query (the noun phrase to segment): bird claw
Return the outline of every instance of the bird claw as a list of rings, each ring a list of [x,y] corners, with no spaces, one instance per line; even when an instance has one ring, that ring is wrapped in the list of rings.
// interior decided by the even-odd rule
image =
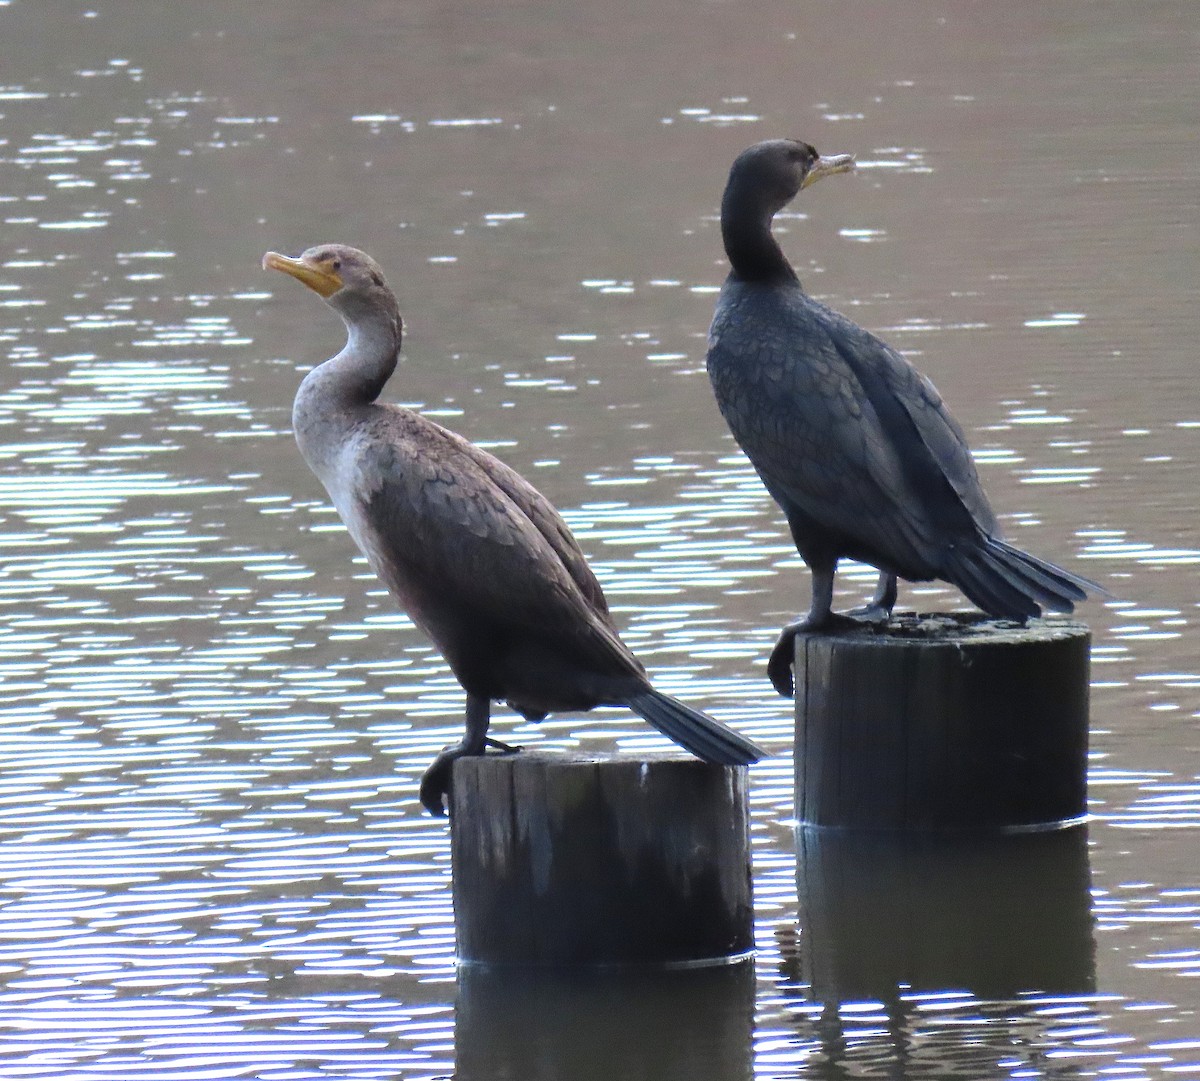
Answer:
[[[459,750],[456,746],[442,751],[422,776],[419,788],[419,800],[423,807],[434,817],[446,817],[445,797],[450,793],[452,765],[455,759],[462,755],[450,753]]]
[[[453,763],[460,758],[485,754],[488,747],[507,755],[521,752],[521,747],[507,744],[489,737],[485,741],[485,748],[477,751],[458,744],[447,747],[440,752],[422,776],[419,788],[419,799],[423,807],[434,817],[445,817],[447,813],[447,799],[451,792],[452,785]]]
[[[782,629],[768,661],[767,674],[774,688],[780,696],[787,698],[795,697],[794,673],[795,637],[802,633],[829,633],[868,625],[877,627],[886,623],[891,617],[890,610],[881,606],[872,605],[843,614],[830,612],[822,619],[817,622],[809,617],[788,624]]]
[[[806,619],[786,625],[782,630],[770,655],[767,666],[768,678],[776,691],[781,697],[790,698],[794,696],[794,680],[793,671],[796,634],[811,629]]]
[[[867,624],[878,627],[886,623],[890,620],[892,612],[891,608],[876,604],[872,604],[849,611],[843,616],[834,616],[835,619],[852,621],[856,624]]]

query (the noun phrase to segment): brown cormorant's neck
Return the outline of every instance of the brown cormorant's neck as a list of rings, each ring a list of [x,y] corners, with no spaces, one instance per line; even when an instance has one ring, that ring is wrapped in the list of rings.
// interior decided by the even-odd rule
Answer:
[[[366,317],[360,316],[353,321],[346,319],[348,338],[345,348],[338,354],[347,370],[347,387],[354,390],[364,404],[375,401],[396,368],[402,341],[402,322],[397,310],[383,311],[376,310]]]
[[[337,470],[344,450],[354,433],[361,430],[365,412],[370,410],[397,364],[403,328],[398,312],[377,308],[355,312],[336,305],[345,322],[348,333],[346,345],[339,353],[310,371],[302,381],[294,400],[292,414],[293,430],[302,453],[310,467],[332,492],[338,483]]]
[[[770,205],[757,192],[743,188],[735,178],[731,178],[723,197],[721,209],[721,226],[724,245],[733,273],[737,278],[751,282],[798,284],[798,277],[772,234],[771,221],[780,207]]]
[[[329,406],[350,407],[370,404],[376,400],[397,366],[402,339],[402,321],[395,303],[387,307],[346,304],[334,304],[348,331],[344,348],[310,374],[320,373],[322,392]]]

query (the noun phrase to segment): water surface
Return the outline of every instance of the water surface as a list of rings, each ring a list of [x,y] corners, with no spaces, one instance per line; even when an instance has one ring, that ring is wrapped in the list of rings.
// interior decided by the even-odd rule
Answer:
[[[1199,208],[1192,67],[1200,24],[1192,4],[706,3],[547,5],[219,0],[204,4],[0,3],[0,838],[0,1073],[9,1078],[182,1078],[689,1077],[1200,1077],[1200,675],[1194,481],[1200,461],[1193,324]],[[446,827],[419,812],[415,781],[435,751],[460,733],[461,694],[442,662],[373,581],[299,457],[289,431],[290,397],[302,372],[340,345],[340,323],[296,283],[259,270],[260,253],[329,240],[368,247],[386,267],[408,317],[407,361],[388,392],[501,454],[563,508],[605,586],[624,634],[665,689],[735,724],[776,754],[752,773],[758,955],[752,972],[608,984],[593,980],[455,978]],[[1104,582],[1115,598],[1082,611],[1095,633],[1090,820],[1085,830],[994,845],[797,844],[791,803],[790,706],[770,693],[763,666],[779,624],[807,604],[807,577],[774,508],[720,423],[703,370],[704,334],[723,272],[716,209],[728,162],[745,144],[786,133],[859,158],[860,173],[805,193],[778,225],[806,287],[905,350],[934,379],[967,430],[1009,537]],[[637,750],[662,742],[619,710],[529,724],[500,712],[496,734],[529,745]],[[838,604],[867,597],[874,574],[848,567]],[[907,588],[902,605],[953,606],[951,589]]]

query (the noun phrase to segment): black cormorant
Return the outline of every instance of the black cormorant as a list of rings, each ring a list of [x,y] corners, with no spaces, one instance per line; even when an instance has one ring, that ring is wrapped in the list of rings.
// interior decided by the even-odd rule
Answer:
[[[768,673],[779,694],[792,694],[793,639],[799,631],[827,629],[839,619],[831,610],[836,563],[844,556],[876,567],[880,573],[872,605],[851,615],[876,621],[887,620],[897,597],[896,579],[949,581],[988,615],[1022,622],[1047,608],[1067,613],[1091,591],[1105,592],[1097,583],[1028,554],[1002,540],[962,431],[930,382],[889,345],[807,294],[771,232],[772,218],[803,189],[819,179],[855,168],[850,155],[822,157],[804,141],[770,140],[751,146],[734,161],[721,204],[721,230],[731,269],[723,285],[709,333],[707,367],[720,411],[768,490],[785,513],[797,549],[812,573],[811,611],[784,628],[770,658]]]

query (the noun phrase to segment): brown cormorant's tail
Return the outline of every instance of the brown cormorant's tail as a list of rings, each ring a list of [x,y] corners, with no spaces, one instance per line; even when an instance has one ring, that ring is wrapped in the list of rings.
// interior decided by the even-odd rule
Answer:
[[[626,704],[661,733],[704,761],[725,765],[750,764],[765,756],[765,752],[753,743],[714,719],[652,688],[648,688],[628,698]]]
[[[1073,612],[1075,603],[1085,600],[1090,595],[1109,595],[1105,589],[1094,581],[1031,555],[999,539],[985,537],[978,546],[968,549],[954,549],[948,562],[946,577],[961,589],[970,600],[989,615],[1021,622],[1040,615],[1043,608],[1065,613]]]

